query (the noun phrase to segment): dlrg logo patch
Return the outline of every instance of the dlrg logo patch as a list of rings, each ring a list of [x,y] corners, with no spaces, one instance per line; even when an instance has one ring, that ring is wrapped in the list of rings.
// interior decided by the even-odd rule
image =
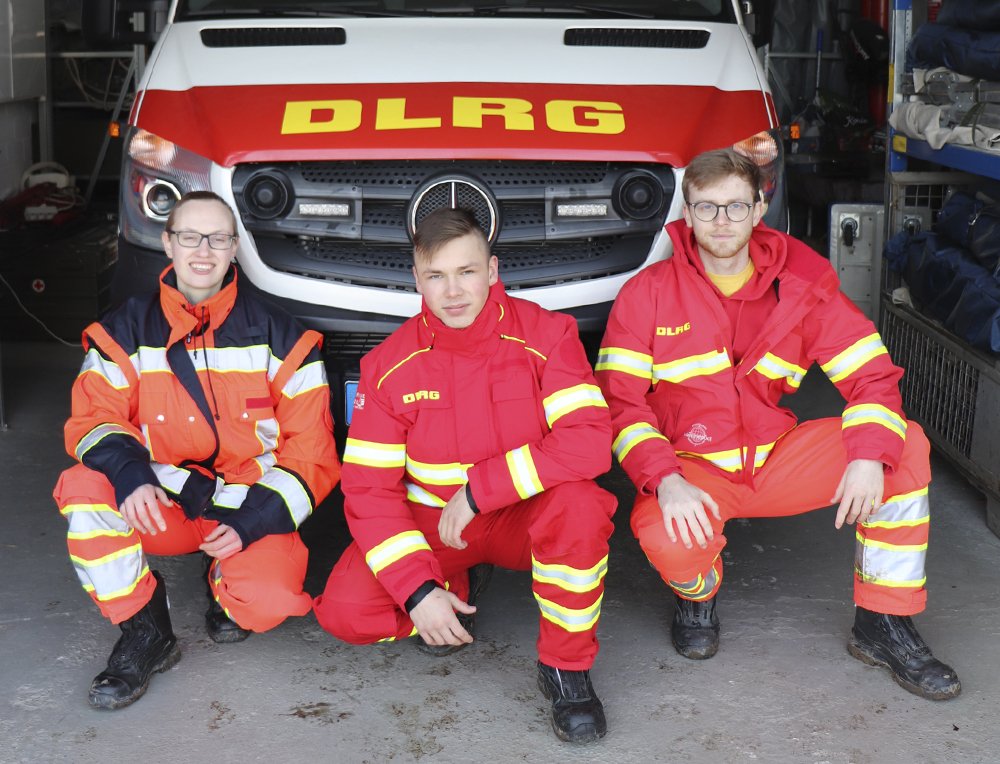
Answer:
[[[419,400],[440,400],[440,395],[439,391],[430,391],[422,390],[417,392],[403,395],[403,404],[409,404]]]

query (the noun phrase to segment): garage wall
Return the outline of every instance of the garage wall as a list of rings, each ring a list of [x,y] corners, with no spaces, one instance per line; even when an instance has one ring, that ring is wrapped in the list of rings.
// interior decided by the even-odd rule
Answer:
[[[32,125],[37,122],[38,98],[46,94],[45,3],[41,0],[0,0],[0,198],[5,198],[17,190],[21,175],[32,163]]]

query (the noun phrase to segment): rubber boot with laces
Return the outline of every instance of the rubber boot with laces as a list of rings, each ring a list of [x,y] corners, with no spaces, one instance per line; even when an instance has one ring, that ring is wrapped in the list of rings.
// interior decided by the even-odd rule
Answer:
[[[133,616],[120,624],[122,635],[114,646],[108,661],[108,667],[95,678],[90,687],[88,700],[93,707],[112,710],[130,705],[145,693],[152,673],[166,671],[179,661],[181,653],[170,622],[164,581],[158,571],[151,571],[157,583],[151,600]]]
[[[588,670],[572,671],[555,668],[538,661],[538,685],[545,697],[552,701],[551,722],[556,736],[565,742],[582,743],[593,742],[605,736],[607,727],[603,706],[594,691]]]
[[[212,567],[214,560],[211,556],[203,553],[203,574],[206,578],[206,587],[209,606],[205,616],[207,632],[212,640],[217,643],[233,643],[243,641],[249,637],[251,631],[242,628],[228,616],[223,608],[216,600],[208,579],[213,574]]]
[[[961,692],[961,684],[956,672],[949,666],[934,657],[914,626],[910,617],[884,614],[857,607],[855,621],[847,647],[852,655],[867,664],[889,668],[895,681],[906,690],[931,700],[945,700],[958,696]]]
[[[699,660],[711,658],[717,653],[719,645],[720,624],[716,612],[716,596],[703,601],[693,601],[684,599],[678,596],[676,600],[676,607],[671,632],[673,643],[678,653],[687,658]]]
[[[492,564],[482,563],[468,569],[469,585],[469,592],[467,604],[474,606],[479,598],[486,590],[491,580],[494,569]],[[423,652],[436,657],[442,657],[456,652],[466,647],[466,642],[459,645],[428,645],[421,636],[417,636],[417,648]],[[456,613],[458,621],[469,634],[474,637],[475,613],[470,614]]]

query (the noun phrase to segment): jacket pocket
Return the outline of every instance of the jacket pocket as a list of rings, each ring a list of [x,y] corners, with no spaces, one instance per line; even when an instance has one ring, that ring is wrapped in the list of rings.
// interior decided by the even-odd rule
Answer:
[[[544,434],[539,418],[536,396],[539,392],[532,376],[529,371],[517,372],[510,378],[494,382],[491,388],[491,395],[494,411],[497,418],[497,428],[501,435],[503,449],[508,450],[541,440]]]
[[[235,414],[235,418],[241,421],[257,421],[273,419],[275,415],[271,397],[267,391],[241,394],[239,398],[239,408]]]
[[[138,416],[140,424],[151,426],[175,424],[173,413],[168,410],[166,393],[140,392],[138,411]]]

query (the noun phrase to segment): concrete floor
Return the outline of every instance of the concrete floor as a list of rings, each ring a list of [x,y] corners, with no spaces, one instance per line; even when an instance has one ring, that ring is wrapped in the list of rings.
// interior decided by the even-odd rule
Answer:
[[[985,529],[983,499],[944,460],[933,456],[929,607],[915,622],[938,656],[957,668],[965,689],[960,699],[938,704],[908,694],[892,682],[887,671],[870,668],[849,656],[844,645],[852,620],[853,531],[834,531],[832,508],[788,519],[736,521],[727,529],[726,576],[719,598],[723,632],[720,653],[708,662],[687,661],[676,654],[668,638],[673,599],[642,555],[627,525],[633,490],[620,468],[600,480],[621,499],[599,634],[602,650],[591,675],[606,708],[610,730],[603,742],[579,749],[556,741],[546,718],[547,703],[534,685],[537,614],[527,573],[499,571],[481,604],[475,645],[454,656],[433,660],[406,642],[357,648],[340,643],[320,629],[311,614],[237,645],[216,646],[205,635],[198,556],[152,559],[165,575],[184,659],[169,672],[154,676],[148,694],[133,707],[113,713],[93,711],[85,702],[88,683],[101,669],[119,630],[102,619],[80,587],[67,557],[62,520],[50,494],[59,472],[72,463],[63,450],[61,427],[69,411],[69,390],[82,354],[53,345],[11,343],[3,346],[4,386],[11,429],[0,436],[0,762],[65,760],[355,762],[585,762],[626,761],[895,763],[990,762],[1000,758],[1000,603],[1000,541]],[[302,528],[312,554],[306,588],[316,594],[348,538],[337,493]],[[810,372],[795,402],[801,418],[840,414],[839,396],[823,376]]]

